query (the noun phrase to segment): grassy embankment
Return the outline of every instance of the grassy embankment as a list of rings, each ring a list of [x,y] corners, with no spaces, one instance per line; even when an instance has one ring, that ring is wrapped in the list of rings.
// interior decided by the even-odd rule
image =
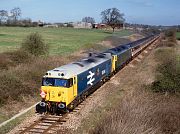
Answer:
[[[101,30],[83,29],[63,28],[30,28],[10,27],[0,27],[0,52],[11,51],[16,50],[19,48],[22,41],[25,37],[31,33],[36,32],[37,32],[41,35],[42,35],[46,43],[50,44],[50,54],[52,55],[61,54],[59,55],[69,54],[77,50],[78,50],[86,45],[92,45],[102,40],[106,37],[112,35],[111,31],[105,32],[107,31]],[[125,30],[119,32],[115,32],[116,35],[121,36],[126,36],[130,34],[130,32]]]
[[[180,133],[180,115],[179,111],[180,107],[180,92],[179,88],[180,78],[180,54],[179,56],[180,47],[178,46],[168,47],[164,46],[158,48],[149,56],[143,62],[136,64],[137,68],[130,69],[125,72],[132,77],[127,78],[122,71],[123,78],[120,82],[119,88],[116,88],[116,90],[112,90],[108,97],[105,99],[107,100],[103,106],[97,108],[91,112],[90,117],[86,120],[84,120],[82,125],[77,131],[77,133],[85,132],[89,133],[98,134],[107,134],[122,133],[120,134],[135,133],[161,134],[168,133]],[[124,79],[126,79],[126,83],[123,84]],[[167,41],[167,46],[169,46],[168,43]]]
[[[177,32],[176,35],[176,37],[179,41],[180,39],[180,32]]]
[[[0,54],[0,80],[0,93],[0,122],[2,122],[10,117],[16,113],[21,109],[27,107],[31,105],[37,101],[39,96],[39,88],[41,84],[41,78],[47,70],[51,69],[78,59],[80,57],[77,55],[73,55],[74,52],[81,49],[88,49],[91,47],[103,49],[94,44],[101,41],[104,38],[112,35],[112,33],[101,30],[74,29],[70,28],[30,28],[8,27],[0,27],[0,52],[4,52]],[[50,50],[50,56],[40,57],[36,57],[32,55],[19,51],[23,39],[32,32],[37,32],[41,34],[45,42],[49,44]],[[113,33],[118,36],[125,36],[130,34],[129,30]]]

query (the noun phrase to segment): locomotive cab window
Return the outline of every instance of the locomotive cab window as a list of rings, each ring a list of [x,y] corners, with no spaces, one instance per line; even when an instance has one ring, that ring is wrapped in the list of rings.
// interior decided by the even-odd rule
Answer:
[[[73,84],[73,79],[66,79],[52,78],[43,78],[42,82],[42,86],[48,86],[63,87],[67,87],[68,88],[72,86]]]

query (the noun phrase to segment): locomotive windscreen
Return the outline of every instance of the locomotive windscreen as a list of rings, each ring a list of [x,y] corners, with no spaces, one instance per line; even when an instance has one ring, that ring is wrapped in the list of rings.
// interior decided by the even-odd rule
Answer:
[[[70,87],[70,84],[71,86],[70,80],[65,79],[53,78],[43,78],[42,82],[42,86],[49,86],[62,87]]]

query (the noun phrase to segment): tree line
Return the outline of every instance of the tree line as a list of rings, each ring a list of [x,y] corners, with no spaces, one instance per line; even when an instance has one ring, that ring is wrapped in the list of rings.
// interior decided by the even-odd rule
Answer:
[[[113,29],[113,31],[114,33],[114,29],[117,27],[120,27],[118,28],[122,27],[122,26],[125,22],[124,13],[121,13],[119,9],[115,8],[111,8],[107,9],[101,12],[100,16],[101,15],[102,24],[103,23],[109,26]],[[91,24],[95,23],[95,19],[92,17],[84,17],[82,20],[82,22],[92,23]]]
[[[7,10],[0,10],[0,26],[25,26],[23,27],[30,26],[36,26],[38,25],[37,22],[31,22],[33,21],[29,18],[22,19],[20,18],[22,14],[22,12],[20,8],[18,7],[16,7],[14,8],[8,12]]]
[[[9,11],[5,10],[0,10],[0,25],[11,26],[37,26],[38,24],[34,22],[34,24],[30,18],[24,19],[20,19],[22,12],[20,8],[18,7],[16,7]],[[117,27],[123,26],[122,25],[125,21],[124,16],[125,15],[118,10],[120,9],[114,8],[110,8],[103,11],[102,11],[100,15],[101,15],[102,23],[109,25],[113,30]],[[82,22],[87,22],[92,24],[95,23],[95,19],[92,17],[84,17],[82,20]]]

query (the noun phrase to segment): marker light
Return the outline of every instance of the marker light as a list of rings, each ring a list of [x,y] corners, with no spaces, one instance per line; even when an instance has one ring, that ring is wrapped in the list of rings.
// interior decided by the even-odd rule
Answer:
[[[44,98],[46,97],[46,94],[42,89],[40,95],[43,99]]]

